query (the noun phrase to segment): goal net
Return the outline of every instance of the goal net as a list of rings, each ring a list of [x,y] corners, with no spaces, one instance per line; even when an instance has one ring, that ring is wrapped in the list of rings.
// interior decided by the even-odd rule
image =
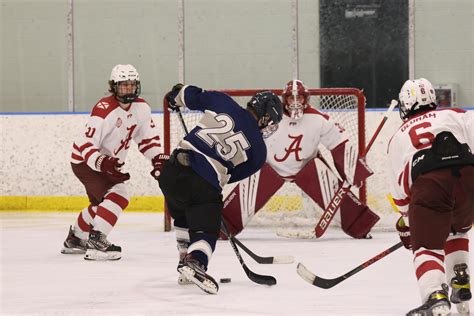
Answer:
[[[306,231],[314,228],[323,211],[293,183],[286,182],[258,213],[252,220],[249,225],[266,226],[282,229],[300,231]],[[351,142],[357,145],[360,153],[365,149],[365,97],[361,90],[353,88],[323,88],[319,89],[308,89],[311,95],[310,102],[311,106],[329,115],[333,121],[339,124],[346,132]],[[172,152],[180,140],[185,136],[183,127],[177,114],[168,112],[166,101],[164,99],[164,149],[166,154]],[[229,95],[240,105],[244,107],[253,95],[259,91],[270,90],[280,96],[283,90],[278,89],[247,89],[245,90],[221,90]],[[202,116],[201,112],[184,109],[181,114],[188,130],[192,129],[198,122]],[[365,185],[355,192],[361,201],[366,202],[366,192]],[[329,162],[333,161],[330,154],[324,147],[320,146],[321,155]],[[169,231],[171,227],[170,217],[165,206],[165,231]],[[224,189],[224,198],[236,184],[229,184]],[[335,217],[334,225],[340,225]]]

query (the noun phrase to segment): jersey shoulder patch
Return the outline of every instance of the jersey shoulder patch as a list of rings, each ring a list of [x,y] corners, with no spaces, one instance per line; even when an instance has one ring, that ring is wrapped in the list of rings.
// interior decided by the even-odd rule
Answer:
[[[93,108],[91,114],[91,116],[95,116],[99,117],[104,118],[115,109],[120,106],[118,102],[115,98],[114,96],[109,96],[101,99],[98,102]]]
[[[329,120],[329,116],[326,114],[317,110],[314,108],[310,106],[309,106],[304,110],[304,114],[314,115],[318,115],[323,117],[327,120]]]

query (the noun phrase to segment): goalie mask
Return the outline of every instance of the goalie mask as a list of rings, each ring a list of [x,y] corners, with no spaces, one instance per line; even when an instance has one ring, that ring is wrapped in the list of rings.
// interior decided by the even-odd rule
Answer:
[[[128,104],[133,102],[137,99],[141,92],[141,87],[139,75],[135,67],[129,64],[125,65],[120,64],[115,66],[112,70],[109,82],[110,87],[109,92],[113,93],[113,94],[118,101],[124,104]],[[131,92],[127,91],[124,93],[120,92],[121,88],[120,86],[126,84],[131,85],[135,89]],[[127,87],[122,87],[124,90]]]
[[[264,129],[274,124],[278,124],[282,118],[283,108],[280,99],[273,92],[269,91],[263,91],[255,94],[247,104],[247,108],[250,108],[256,115],[258,120],[258,124],[261,129]]]
[[[400,116],[403,120],[407,120],[411,116],[419,112],[431,109],[436,109],[437,106],[436,101],[435,91],[431,83],[427,79],[421,78],[414,80],[407,80],[402,87],[399,94],[399,106]]]
[[[296,120],[300,119],[303,115],[304,109],[306,109],[310,98],[310,94],[307,88],[301,80],[294,79],[294,80],[288,82],[285,86],[282,95],[282,102],[285,109],[288,113],[292,119]]]

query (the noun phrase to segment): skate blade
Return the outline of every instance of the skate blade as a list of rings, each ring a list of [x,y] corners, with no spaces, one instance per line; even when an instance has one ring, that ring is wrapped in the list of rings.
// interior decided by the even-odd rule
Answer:
[[[188,285],[193,285],[195,284],[184,276],[183,275],[179,275],[178,280],[178,284],[183,286]]]
[[[94,249],[88,249],[85,254],[84,258],[85,260],[94,261],[110,261],[117,260],[121,259],[121,252],[112,251],[106,252],[101,251]]]
[[[207,293],[210,294],[217,294],[218,290],[218,289],[214,283],[209,280],[206,279],[202,282],[196,278],[195,277],[195,271],[192,269],[186,266],[179,268],[178,270],[181,274],[183,276],[196,285],[202,290]]]
[[[61,249],[61,253],[64,254],[84,254],[87,252],[83,249],[77,248],[68,248],[64,247]]]

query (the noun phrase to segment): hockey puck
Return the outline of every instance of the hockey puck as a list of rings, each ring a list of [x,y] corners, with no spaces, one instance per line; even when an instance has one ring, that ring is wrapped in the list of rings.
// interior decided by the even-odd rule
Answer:
[[[231,278],[221,278],[220,281],[220,283],[230,283],[231,282]]]

